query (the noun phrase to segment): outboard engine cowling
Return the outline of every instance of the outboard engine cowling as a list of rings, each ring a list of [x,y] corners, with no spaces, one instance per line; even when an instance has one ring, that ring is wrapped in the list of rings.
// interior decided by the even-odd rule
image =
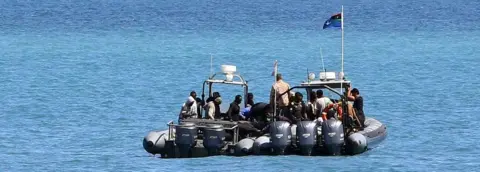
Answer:
[[[192,147],[194,147],[196,143],[195,139],[197,138],[197,127],[192,123],[181,123],[175,127],[176,131],[175,136],[175,144],[178,146],[179,150],[180,157],[190,157],[191,155],[191,151]]]
[[[330,119],[324,121],[322,125],[322,134],[324,142],[324,145],[327,151],[330,155],[340,155],[342,151],[342,148],[344,144],[344,135],[343,126],[341,121],[334,118],[330,118]]]
[[[313,121],[302,121],[298,123],[297,124],[296,134],[298,141],[298,146],[300,149],[302,154],[307,156],[311,155],[313,149],[316,144],[317,138],[317,123]]]
[[[204,130],[203,137],[203,144],[204,146],[207,150],[209,156],[216,155],[217,155],[222,147],[224,147],[225,133],[225,132],[222,125],[214,124],[212,124],[207,126]]]
[[[274,154],[281,155],[285,154],[285,151],[288,146],[290,146],[291,142],[291,130],[290,123],[285,121],[276,121],[270,124],[270,129],[271,145],[273,149]]]

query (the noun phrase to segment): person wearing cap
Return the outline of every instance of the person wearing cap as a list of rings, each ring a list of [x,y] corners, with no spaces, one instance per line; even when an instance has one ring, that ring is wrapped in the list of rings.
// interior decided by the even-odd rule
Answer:
[[[180,111],[179,119],[196,118],[198,117],[197,110],[197,104],[195,100],[192,96],[189,96],[187,100],[182,106],[181,113]]]
[[[221,115],[220,111],[221,97],[219,93],[220,92],[214,92],[211,94],[213,95],[208,98],[207,98],[205,106],[204,104],[205,114],[205,118],[208,119],[219,119]]]
[[[277,74],[276,77],[276,82],[272,85],[270,93],[270,104],[273,105],[274,105],[275,99],[276,101],[277,109],[282,110],[280,111],[284,112],[288,111],[289,101],[289,96],[292,94],[288,93],[284,94],[281,96],[279,96],[283,93],[284,93],[290,89],[290,85],[286,82],[284,81],[282,76],[281,74]],[[276,95],[276,100],[275,98]]]
[[[221,97],[217,97],[211,101],[208,102],[205,109],[206,111],[206,118],[209,119],[219,119],[220,117],[220,109],[218,108],[221,103],[222,102]]]

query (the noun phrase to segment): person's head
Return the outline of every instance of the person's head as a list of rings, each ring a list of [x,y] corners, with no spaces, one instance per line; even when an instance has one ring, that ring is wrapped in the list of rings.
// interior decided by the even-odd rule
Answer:
[[[316,97],[319,98],[323,97],[323,91],[319,89],[319,90],[316,91]]]
[[[220,92],[213,92],[213,98],[221,97],[219,93]]]
[[[190,96],[194,98],[196,98],[197,95],[195,91],[191,91]]]
[[[310,101],[313,102],[317,99],[316,93],[314,92],[310,92]]]
[[[296,92],[295,95],[295,101],[299,102],[303,100],[303,94],[299,93],[301,92]]]
[[[282,75],[279,73],[276,75],[276,80],[278,81],[283,79]]]
[[[240,95],[236,95],[235,98],[234,102],[238,104],[240,104],[242,101],[242,96]]]
[[[333,108],[329,110],[328,109],[327,115],[327,119],[335,117],[336,112],[337,113]]]
[[[360,94],[358,89],[356,88],[354,88],[351,90],[352,96],[356,96]]]
[[[247,99],[249,100],[253,100],[254,96],[253,93],[248,93],[247,96],[248,96]]]

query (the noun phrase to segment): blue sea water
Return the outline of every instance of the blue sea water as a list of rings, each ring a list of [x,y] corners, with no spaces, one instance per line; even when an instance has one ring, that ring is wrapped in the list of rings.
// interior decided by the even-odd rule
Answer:
[[[332,2],[328,1],[292,1],[278,0],[254,1],[250,0],[216,1],[176,0],[154,1],[150,0],[102,1],[89,0],[83,1],[64,0],[54,1],[39,0],[35,1],[0,1],[0,171],[222,171],[477,171],[480,164],[476,156],[480,154],[478,126],[480,110],[477,102],[480,91],[480,43],[480,1],[445,1],[407,0],[403,1],[385,0]],[[162,159],[151,156],[142,148],[142,139],[151,130],[166,129],[166,122],[176,119],[181,106],[192,89],[200,93],[202,82],[210,74],[210,55],[216,71],[221,64],[233,64],[248,81],[257,101],[267,101],[272,80],[270,76],[274,60],[279,60],[279,70],[290,85],[296,85],[305,79],[307,70],[320,72],[321,68],[320,48],[328,70],[340,70],[341,31],[333,29],[321,30],[323,22],[341,9],[344,4],[345,32],[345,73],[365,98],[365,113],[387,124],[389,136],[379,147],[361,155],[346,157],[259,156],[241,157],[227,157],[223,156],[192,159]],[[221,96],[233,98],[240,90],[226,88]]]

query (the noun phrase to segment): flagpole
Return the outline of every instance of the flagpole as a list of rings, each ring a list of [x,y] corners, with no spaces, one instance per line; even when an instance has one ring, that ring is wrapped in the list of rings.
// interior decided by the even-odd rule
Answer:
[[[341,15],[341,38],[342,36],[341,45],[341,76],[340,74],[341,78],[340,78],[341,80],[341,91],[343,95],[343,84],[344,68],[344,21],[343,6],[342,4]]]
[[[342,41],[341,45],[342,47],[341,56],[342,60],[341,58],[342,61],[341,62],[341,71],[343,74],[344,70],[344,21],[343,23],[344,17],[343,10],[343,6],[342,4],[341,15],[341,27]]]
[[[274,92],[274,102],[273,109],[274,113],[272,119],[272,121],[275,121],[277,113],[276,115],[277,108],[276,110],[277,106],[276,102],[277,96],[276,98],[277,92],[277,87],[276,89],[275,84],[277,80],[276,78],[277,78],[278,63],[276,59],[274,65],[274,82],[273,86]]]

